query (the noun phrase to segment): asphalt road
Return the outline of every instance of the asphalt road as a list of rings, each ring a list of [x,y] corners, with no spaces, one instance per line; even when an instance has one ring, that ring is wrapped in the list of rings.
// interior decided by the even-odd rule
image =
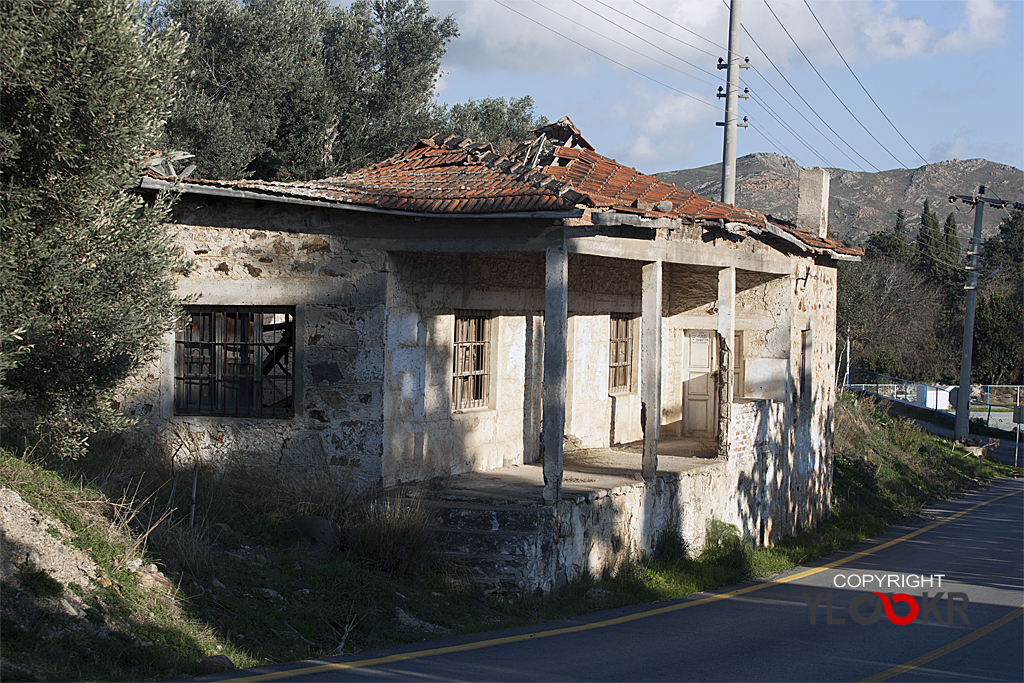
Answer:
[[[898,527],[853,549],[776,576],[772,581],[743,584],[718,592],[591,614],[580,618],[530,627],[448,638],[343,657],[254,668],[201,680],[264,681],[837,681],[878,680],[937,681],[1024,680],[1024,487],[1021,480],[1001,480],[984,490],[930,507],[929,520],[915,527]],[[909,594],[920,614],[909,624],[897,625],[885,616],[877,590],[885,595]],[[908,602],[893,601],[895,621],[915,609]],[[879,579],[889,584],[879,591]]]

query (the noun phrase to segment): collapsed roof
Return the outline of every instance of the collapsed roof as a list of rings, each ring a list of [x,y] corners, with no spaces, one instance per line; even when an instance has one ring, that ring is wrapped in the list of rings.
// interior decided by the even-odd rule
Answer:
[[[165,189],[175,186],[184,192],[355,209],[414,216],[494,218],[511,216],[522,217],[582,218],[596,225],[631,225],[650,228],[669,227],[676,224],[696,225],[709,230],[720,229],[740,236],[770,234],[805,252],[826,254],[838,260],[857,260],[863,251],[800,229],[789,223],[756,212],[715,201],[644,174],[597,153],[567,117],[535,130],[535,140],[525,141],[507,157],[497,154],[490,143],[479,143],[457,136],[427,138],[383,161],[344,175],[311,181],[215,180],[170,178],[160,172],[166,169],[157,163],[145,164],[140,184],[141,189]]]

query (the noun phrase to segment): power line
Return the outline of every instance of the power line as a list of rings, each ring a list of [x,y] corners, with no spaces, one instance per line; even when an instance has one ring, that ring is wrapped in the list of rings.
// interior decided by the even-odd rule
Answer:
[[[592,48],[581,43],[530,17],[518,11],[498,0],[492,0],[496,3],[529,21],[590,52],[608,61],[659,85],[717,110],[719,109],[716,105],[705,101],[689,93],[682,91],[645,74],[605,55]]]
[[[576,0],[572,0],[573,3],[603,20],[624,31],[648,45],[712,77],[717,79],[718,75],[705,70],[698,66],[673,54],[654,44],[626,28],[618,25],[611,20]],[[599,36],[661,65],[706,84],[714,86],[715,84],[694,76],[656,60],[626,45],[582,25],[580,26]],[[564,16],[552,9],[540,4],[537,0],[531,0],[536,4],[567,20],[572,21],[569,17]]]
[[[844,108],[874,141],[902,167],[906,168],[908,166],[899,159],[875,137],[846,104],[822,75],[792,36],[781,20],[768,3],[767,0],[763,0],[765,5],[776,19],[783,30],[803,57]],[[872,164],[868,162],[877,171],[881,171]]]
[[[616,8],[600,0],[593,0],[598,4],[603,6],[643,26],[692,49],[714,58],[717,56],[690,43],[684,41],[642,21],[632,16],[627,14]],[[710,73],[702,69],[705,73]],[[709,75],[717,76],[716,74]],[[578,1],[576,4],[580,4]]]
[[[879,171],[877,167],[873,166],[870,162],[856,151],[847,141],[834,130],[816,110],[812,107],[768,56],[745,27],[744,28],[745,32],[759,49],[772,66],[800,99],[828,129],[856,155],[862,159],[867,165]],[[844,154],[853,163],[857,164],[852,158]],[[859,167],[863,170],[863,167]]]
[[[719,50],[726,50],[726,48],[680,24],[662,14],[647,6],[637,0],[633,0],[635,4],[640,6],[652,13],[658,16],[679,28],[703,40]],[[715,57],[717,56],[707,52],[704,53],[710,56]],[[690,45],[696,49],[700,49]]]
[[[763,108],[788,132],[830,168],[838,168],[819,152],[787,123],[761,98],[756,93],[751,92],[751,100]]]
[[[711,57],[716,57],[716,55],[701,49],[623,12],[599,0],[594,0],[599,4],[654,31],[683,45],[697,50]],[[811,146],[778,116],[774,112],[764,101],[758,103],[768,111],[771,116],[786,130],[806,146],[810,151],[821,159],[829,166],[834,166]],[[636,0],[635,3],[678,27],[691,33],[693,32],[669,18],[644,5]],[[667,54],[672,54],[622,27],[619,27],[631,34]],[[717,75],[702,69],[677,57],[676,58],[708,75],[717,78]],[[584,6],[577,0],[572,1],[612,24],[611,20]],[[795,159],[795,155],[788,151],[778,140],[773,137],[774,142],[788,154]],[[705,38],[704,40],[717,47],[722,47]]]
[[[797,156],[790,151],[779,141],[766,130],[762,131],[758,127],[754,126],[752,121],[748,118],[747,122],[750,129],[756,132],[768,141],[784,151],[788,156],[796,161],[800,166],[804,165],[795,157]]]
[[[756,67],[752,65],[753,70],[759,75],[770,88],[774,91],[802,118],[831,145],[853,164],[864,170],[860,165],[833,142],[812,122],[789,101]],[[746,34],[769,63],[803,102],[836,136],[841,138],[817,113],[789,81],[752,36],[744,25],[743,29]]]
[[[888,117],[868,91],[854,72],[851,67],[819,20],[810,6],[807,0],[803,0],[811,14],[840,57],[846,67],[868,97],[885,119],[922,161],[927,165],[927,161],[909,141]]]

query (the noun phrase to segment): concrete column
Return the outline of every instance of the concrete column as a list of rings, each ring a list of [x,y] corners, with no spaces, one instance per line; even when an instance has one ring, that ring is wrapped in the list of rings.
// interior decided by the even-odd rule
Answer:
[[[729,441],[729,427],[731,419],[731,406],[734,395],[734,391],[735,335],[736,268],[731,266],[718,270],[718,291],[717,304],[718,308],[717,331],[719,338],[718,416],[719,428],[718,456],[722,458],[728,457]]]
[[[644,444],[642,464],[642,475],[646,478],[655,477],[657,470],[657,449],[660,431],[661,411],[661,356],[663,265],[661,260],[643,265],[642,274],[641,364],[641,399],[644,434]]]
[[[544,500],[553,503],[559,501],[563,472],[563,438],[566,409],[567,326],[568,278],[568,255],[563,242],[547,248],[545,272],[545,297],[543,374],[543,420],[542,437],[544,485]]]
[[[727,267],[718,271],[718,310],[717,331],[722,342],[721,351],[720,367],[723,377],[720,378],[721,385],[728,388],[727,402],[731,404],[734,393],[733,382],[735,331],[736,267]]]

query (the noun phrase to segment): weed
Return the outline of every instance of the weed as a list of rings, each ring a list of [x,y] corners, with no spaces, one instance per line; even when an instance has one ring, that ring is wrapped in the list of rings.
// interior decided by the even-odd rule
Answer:
[[[753,550],[743,539],[735,526],[716,519],[710,519],[707,525],[707,533],[705,546],[700,557],[703,561],[712,563],[735,572],[742,578],[750,578],[752,571],[752,560]]]
[[[371,496],[365,505],[346,516],[343,531],[348,547],[360,559],[384,572],[399,575],[410,575],[426,569],[434,560],[434,533],[433,520],[429,512],[418,500],[402,498],[394,494],[377,494]]]
[[[652,551],[652,557],[655,562],[664,562],[666,563],[677,562],[688,558],[690,551],[688,542],[677,529],[665,529],[658,536],[654,544]]]
[[[48,574],[46,570],[38,567],[32,561],[26,561],[18,567],[16,575],[18,583],[22,590],[31,595],[44,598],[51,597],[58,597],[63,594],[64,590],[63,584]]]

